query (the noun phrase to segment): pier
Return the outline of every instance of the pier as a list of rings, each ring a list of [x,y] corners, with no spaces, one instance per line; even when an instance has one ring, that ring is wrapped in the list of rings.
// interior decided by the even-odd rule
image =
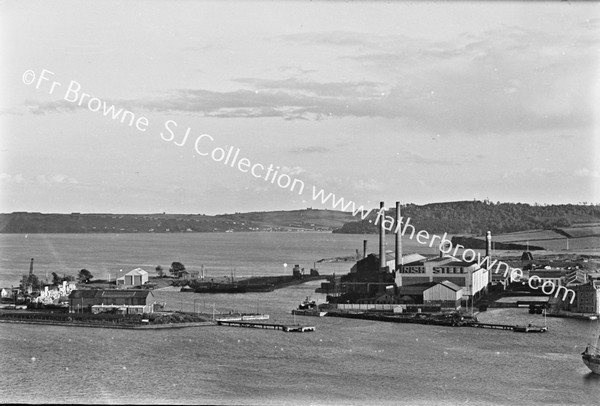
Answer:
[[[508,330],[514,330],[515,326],[511,325],[498,324],[482,323],[475,323],[471,325],[472,327],[481,328],[495,329]]]
[[[218,320],[217,323],[218,325],[235,327],[256,328],[260,329],[279,330],[287,332],[310,332],[315,331],[315,326],[285,325],[281,324],[259,323],[240,321],[234,321]]]
[[[469,325],[470,327],[483,328],[495,329],[510,330],[516,332],[535,333],[533,332],[542,333],[547,331],[547,329],[545,326],[523,325],[524,326],[516,325],[495,324],[485,323],[474,323]]]

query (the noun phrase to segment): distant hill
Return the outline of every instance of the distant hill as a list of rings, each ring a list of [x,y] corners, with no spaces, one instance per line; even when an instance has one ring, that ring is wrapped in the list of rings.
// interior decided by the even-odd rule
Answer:
[[[194,215],[182,214],[85,214],[81,213],[63,214],[50,214],[19,212],[8,214],[0,214],[0,233],[120,233],[153,232],[157,233],[174,232],[210,232],[271,231],[331,231],[355,219],[352,214],[338,211],[305,209],[307,210],[240,213],[210,216],[199,214]]]
[[[410,218],[410,223],[418,230],[426,230],[433,233],[464,234],[482,235],[488,230],[495,234],[529,230],[566,228],[578,224],[600,222],[600,206],[582,205],[533,205],[517,203],[497,203],[478,201],[460,201],[456,202],[438,203],[422,205],[407,204],[401,207],[401,214],[405,219]],[[349,222],[333,232],[353,234],[360,233],[377,233],[377,227],[373,224],[376,217],[375,209],[364,221]],[[386,215],[395,216],[395,209],[391,209]]]
[[[108,213],[92,214],[73,213],[69,214],[49,214],[21,212],[0,215],[0,233],[68,233],[203,232],[276,231],[329,231],[354,234],[377,233],[377,227],[372,224],[376,217],[377,208],[363,221],[359,221],[351,213],[328,210],[305,209],[303,210],[240,213],[210,216],[199,214],[112,214]],[[461,201],[420,205],[409,204],[402,206],[402,215],[405,219],[410,217],[410,223],[418,230],[426,230],[432,233],[465,234],[482,235],[488,230],[496,234],[538,229],[559,230],[579,224],[600,223],[600,206],[574,205],[550,205],[544,206],[515,203],[496,203],[477,201]],[[394,216],[394,209],[386,213]]]

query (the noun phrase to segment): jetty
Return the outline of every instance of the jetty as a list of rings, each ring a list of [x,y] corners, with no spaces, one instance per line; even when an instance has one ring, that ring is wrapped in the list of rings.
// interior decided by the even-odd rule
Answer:
[[[547,328],[544,326],[535,326],[530,324],[525,326],[515,325],[496,324],[484,323],[474,323],[469,325],[469,327],[482,328],[495,329],[508,330],[516,332],[522,332],[531,333],[535,332],[542,333],[547,331]]]
[[[341,312],[328,312],[327,317],[338,317],[378,321],[400,323],[408,323],[454,327],[466,327],[483,328],[499,330],[507,330],[517,332],[534,333],[542,333],[547,331],[547,327],[543,326],[536,326],[531,324],[525,325],[513,325],[503,324],[479,323],[476,317],[468,315],[460,315],[456,313],[436,315],[432,314],[418,313],[390,315],[378,313],[357,313]]]
[[[311,332],[315,331],[315,326],[288,325],[279,324],[263,323],[258,323],[242,321],[237,321],[217,320],[217,324],[223,326],[254,328],[260,329],[279,330],[287,332]]]

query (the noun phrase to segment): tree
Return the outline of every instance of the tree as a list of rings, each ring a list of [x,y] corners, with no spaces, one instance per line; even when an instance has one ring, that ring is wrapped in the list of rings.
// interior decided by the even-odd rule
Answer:
[[[78,278],[79,282],[88,283],[93,277],[93,275],[86,269],[81,269],[78,274]]]
[[[179,274],[181,272],[185,270],[185,266],[182,263],[178,262],[173,262],[170,267],[169,271],[172,275],[173,276],[177,277]]]
[[[55,286],[59,286],[62,282],[63,278],[60,277],[56,272],[52,272],[52,284]]]
[[[155,269],[161,279],[162,278],[164,277],[164,271],[161,265],[157,265]]]
[[[42,286],[42,284],[38,277],[34,274],[29,274],[27,275],[23,275],[22,280],[20,284],[20,287],[22,291],[27,291],[27,286],[31,286],[33,291],[40,290]]]

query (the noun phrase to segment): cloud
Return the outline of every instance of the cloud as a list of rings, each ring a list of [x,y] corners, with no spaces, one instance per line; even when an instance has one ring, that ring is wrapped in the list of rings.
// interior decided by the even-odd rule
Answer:
[[[306,147],[299,147],[290,149],[289,152],[295,154],[305,154],[326,153],[331,152],[331,149],[327,147],[321,146],[308,146]]]
[[[573,172],[574,176],[580,177],[595,178],[600,178],[600,172],[593,170],[594,171],[587,169],[589,168],[583,168],[576,170]]]
[[[327,62],[336,67],[342,66],[352,79],[341,81],[324,80],[320,72],[285,66],[278,72],[289,76],[281,78],[244,77],[231,79],[239,88],[226,91],[199,89],[173,89],[158,97],[146,97],[133,100],[111,100],[106,103],[134,111],[138,109],[171,113],[177,112],[217,118],[281,118],[287,120],[317,120],[352,117],[385,118],[401,120],[407,127],[427,132],[462,133],[480,135],[519,131],[589,129],[593,123],[593,86],[599,66],[594,50],[599,45],[597,20],[590,20],[573,33],[547,32],[508,26],[479,33],[466,33],[443,41],[409,37],[402,35],[382,35],[343,31],[295,34],[277,37],[281,41],[307,47],[321,46],[330,51],[330,59],[314,66],[329,70]],[[26,102],[30,113],[65,112],[86,108],[62,100],[51,102]]]
[[[5,173],[0,173],[0,182],[11,183],[24,183],[25,179],[22,174],[18,173],[20,174],[13,175]]]
[[[400,163],[412,165],[412,164],[421,165],[432,165],[455,166],[460,165],[460,162],[450,160],[430,158],[426,157],[411,151],[408,151],[396,154],[398,158],[397,159]]]
[[[51,184],[78,184],[79,182],[74,178],[61,174],[56,174],[51,176],[43,175],[38,175],[35,180],[39,183],[48,185]]]
[[[299,175],[307,172],[305,169],[299,166],[290,167],[284,166],[281,167],[281,172],[291,175]]]

